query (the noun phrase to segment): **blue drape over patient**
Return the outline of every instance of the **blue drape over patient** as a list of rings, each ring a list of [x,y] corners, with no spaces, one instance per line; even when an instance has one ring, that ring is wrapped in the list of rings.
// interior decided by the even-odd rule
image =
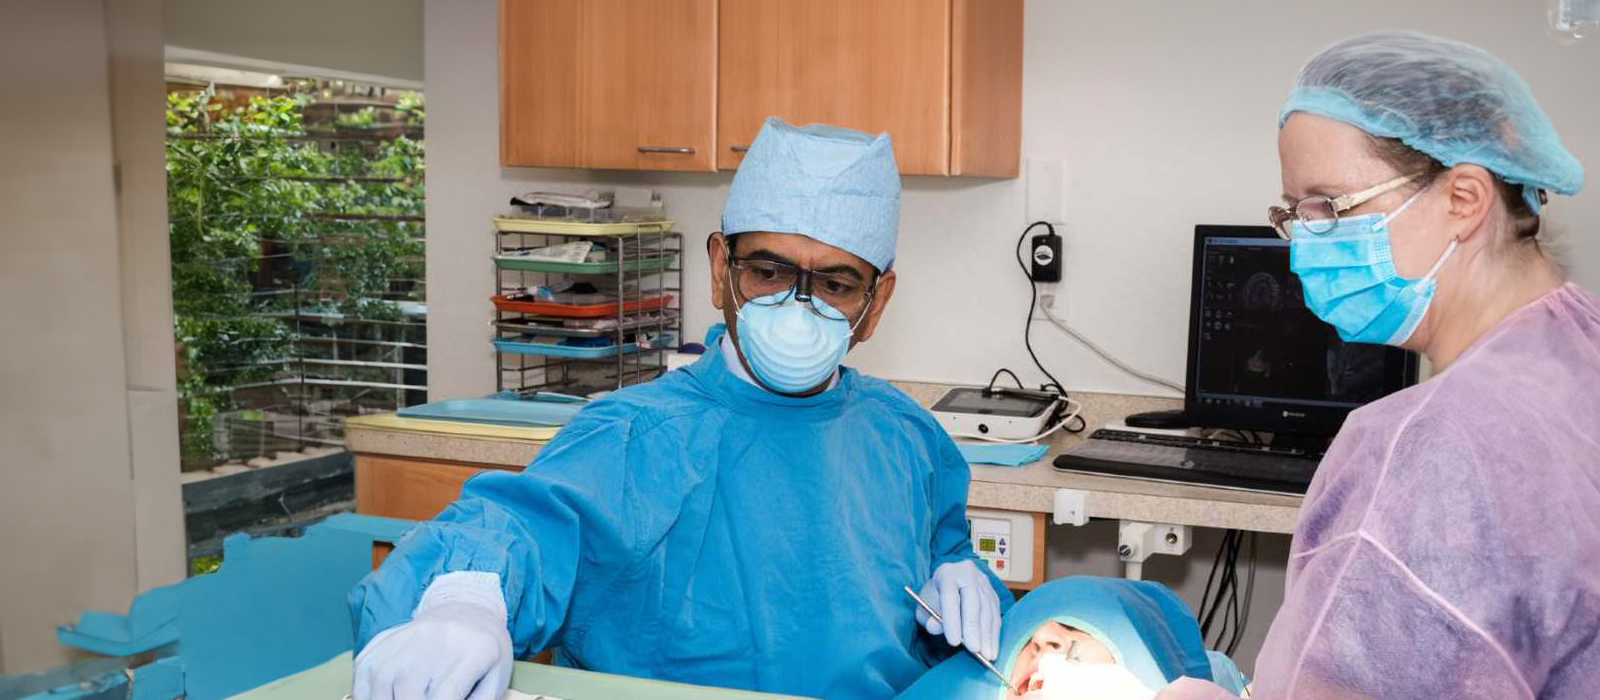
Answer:
[[[1021,651],[1041,625],[1054,621],[1089,634],[1112,650],[1120,663],[1154,691],[1183,676],[1213,680],[1213,658],[1206,653],[1193,613],[1173,592],[1158,583],[1094,577],[1070,577],[1047,583],[1020,599],[1006,615],[1001,633],[1001,661],[995,665],[1009,677]],[[998,698],[1003,689],[1000,680],[965,654],[937,666],[899,697],[903,700]],[[1238,676],[1231,663],[1220,657],[1214,660],[1229,677],[1217,680],[1237,683]]]

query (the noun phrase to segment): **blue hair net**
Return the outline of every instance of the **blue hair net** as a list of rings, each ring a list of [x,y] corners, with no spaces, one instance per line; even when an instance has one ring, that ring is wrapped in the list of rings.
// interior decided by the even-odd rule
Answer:
[[[1524,199],[1535,213],[1541,211],[1540,189],[1571,196],[1585,184],[1582,166],[1561,142],[1551,122],[1537,104],[1527,83],[1503,61],[1474,46],[1417,32],[1384,30],[1347,39],[1317,54],[1301,71],[1279,115],[1280,128],[1292,112],[1307,112],[1349,123],[1377,137],[1394,138],[1450,167],[1462,163],[1478,164],[1510,183],[1522,185]]]
[[[1090,635],[1111,650],[1117,661],[1154,692],[1181,677],[1223,681],[1242,678],[1227,657],[1207,655],[1193,612],[1172,592],[1158,583],[1121,579],[1080,576],[1051,581],[1024,596],[1006,613],[1001,632],[999,671],[1010,675],[1021,651],[1043,623],[1055,621]],[[995,677],[966,654],[956,655],[931,671],[900,696],[901,700],[934,699],[994,698],[1001,685]],[[1242,689],[1242,684],[1225,686],[1235,690]]]
[[[801,234],[860,257],[880,271],[888,270],[894,260],[900,208],[900,179],[888,134],[873,135],[821,123],[797,128],[776,117],[769,117],[752,143],[733,180],[722,214],[722,232],[727,235],[758,231]]]

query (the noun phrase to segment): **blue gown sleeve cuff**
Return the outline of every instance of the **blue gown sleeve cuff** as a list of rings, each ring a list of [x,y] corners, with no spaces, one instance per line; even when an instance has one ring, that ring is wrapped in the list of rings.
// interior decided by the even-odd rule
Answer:
[[[432,607],[457,603],[468,603],[480,606],[493,612],[504,623],[508,618],[507,607],[500,584],[501,578],[497,573],[464,571],[443,574],[435,579],[424,592],[412,616],[419,615]]]

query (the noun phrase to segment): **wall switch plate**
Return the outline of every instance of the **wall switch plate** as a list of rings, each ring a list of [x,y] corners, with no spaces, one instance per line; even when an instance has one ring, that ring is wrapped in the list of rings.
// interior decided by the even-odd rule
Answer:
[[[1032,158],[1027,161],[1026,180],[1026,202],[1027,222],[1046,221],[1058,225],[1064,223],[1065,181],[1064,176],[1065,160],[1057,158]]]

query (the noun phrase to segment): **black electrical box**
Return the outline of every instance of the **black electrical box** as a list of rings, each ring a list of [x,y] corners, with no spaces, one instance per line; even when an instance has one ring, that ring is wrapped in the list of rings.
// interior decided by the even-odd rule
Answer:
[[[1046,233],[1034,236],[1031,240],[1031,275],[1034,282],[1047,283],[1061,282],[1062,277],[1062,237],[1053,233]]]

